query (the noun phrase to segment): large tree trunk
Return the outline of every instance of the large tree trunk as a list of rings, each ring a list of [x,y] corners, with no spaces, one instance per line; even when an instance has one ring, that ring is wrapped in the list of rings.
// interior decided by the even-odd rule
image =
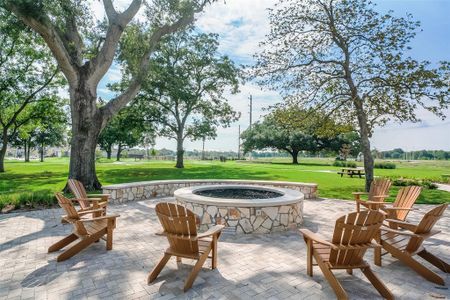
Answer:
[[[88,88],[82,86],[76,89],[70,89],[71,102],[72,134],[69,173],[69,178],[77,179],[83,183],[86,189],[91,190],[97,190],[102,187],[96,175],[95,164],[95,152],[99,134],[102,128],[102,118],[96,104],[96,97],[95,92],[90,92]]]
[[[5,172],[4,163],[5,158],[7,149],[8,141],[8,133],[6,129],[4,127],[2,134],[2,146],[0,149],[0,173],[1,173]]]
[[[116,160],[119,161],[120,161],[121,154],[122,150],[122,146],[119,142],[117,153],[116,156]]]
[[[176,168],[184,168],[184,158],[183,141],[182,134],[178,134],[177,137],[177,144],[176,163]]]
[[[293,150],[291,154],[292,156],[292,164],[298,164],[298,155],[299,151],[297,150]]]
[[[367,118],[366,114],[363,109],[362,102],[356,99],[355,104],[359,126],[360,139],[361,145],[361,150],[363,154],[364,158],[365,182],[365,189],[368,193],[371,183],[374,177],[374,161],[371,153],[369,135],[370,137],[370,130],[367,123]]]

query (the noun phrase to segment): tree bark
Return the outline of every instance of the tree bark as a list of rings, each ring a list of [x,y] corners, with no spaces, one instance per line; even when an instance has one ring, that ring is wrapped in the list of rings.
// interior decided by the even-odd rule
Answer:
[[[40,162],[44,162],[44,153],[45,147],[44,149],[44,144],[41,144],[40,149]]]
[[[97,177],[95,167],[95,152],[99,134],[104,125],[102,117],[96,105],[96,95],[95,90],[85,85],[85,81],[80,80],[81,84],[75,88],[70,88],[72,127],[72,134],[69,173],[69,178],[76,179],[83,183],[86,189],[91,190],[97,190],[102,187]]]
[[[119,142],[117,153],[116,156],[116,160],[119,161],[120,161],[121,154],[122,150],[122,146]]]
[[[362,102],[357,100],[354,103],[356,108],[358,121],[359,125],[359,131],[360,135],[361,149],[364,157],[365,183],[365,188],[366,192],[369,192],[371,183],[374,177],[374,173],[373,169],[374,163],[370,147],[370,142],[369,138],[370,134],[370,130],[367,124],[367,118],[366,114],[363,109]]]
[[[6,129],[7,128],[3,128],[2,137],[2,146],[0,149],[0,173],[1,173],[5,172],[4,163],[5,158],[7,149],[8,141],[8,133]]]
[[[112,145],[110,145],[110,147],[109,145],[107,149],[105,149],[105,150],[107,154],[107,159],[111,159],[112,151]]]
[[[177,137],[177,144],[176,163],[176,168],[184,168],[184,154],[183,143],[183,139],[182,134],[178,134]]]
[[[297,150],[293,150],[291,154],[293,159],[292,164],[299,164],[298,161],[298,155],[299,151]]]
[[[27,155],[28,153],[28,147],[29,149],[28,143],[28,139],[25,139],[24,144],[24,162],[29,162],[29,156]]]

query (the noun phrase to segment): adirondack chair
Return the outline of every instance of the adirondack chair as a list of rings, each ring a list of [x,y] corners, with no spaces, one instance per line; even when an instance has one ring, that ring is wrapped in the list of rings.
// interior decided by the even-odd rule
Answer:
[[[354,195],[356,203],[356,208],[357,212],[360,212],[362,206],[368,209],[376,210],[380,208],[383,203],[385,198],[389,197],[389,190],[391,186],[391,181],[388,179],[374,179],[371,184],[369,192],[353,192],[352,194]],[[361,199],[361,195],[368,195],[368,200]]]
[[[373,210],[369,210],[361,212],[353,212],[336,220],[333,237],[331,241],[327,241],[318,235],[306,229],[300,229],[301,232],[307,245],[307,274],[313,277],[313,257],[336,294],[338,299],[348,299],[347,294],[332,272],[331,269],[346,269],[348,274],[352,274],[353,269],[359,268],[372,284],[384,298],[393,299],[394,296],[376,275],[372,271],[369,264],[363,260],[364,255],[368,248],[381,247],[373,241],[384,219],[384,215],[381,212]]]
[[[393,219],[397,220],[404,221],[409,213],[413,209],[412,207],[418,198],[421,192],[422,188],[419,186],[406,186],[408,187],[401,188],[398,193],[396,199],[393,203],[385,203],[379,208],[387,214],[385,219]],[[390,223],[391,227],[395,228],[395,223]]]
[[[94,218],[101,215],[105,215],[109,197],[109,194],[92,194],[88,195],[82,183],[75,179],[68,179],[68,185],[72,193],[78,201],[80,208],[80,212],[85,210],[98,209],[100,208],[104,210],[96,213],[95,212]]]
[[[101,239],[106,235],[106,249],[111,251],[113,244],[113,231],[116,226],[116,219],[120,215],[106,215],[98,217],[94,217],[86,218],[85,215],[92,214],[103,211],[101,208],[99,209],[86,210],[82,212],[78,212],[75,208],[71,200],[67,198],[61,193],[55,193],[56,197],[60,206],[64,209],[67,215],[63,216],[64,220],[68,223],[72,224],[74,229],[71,234],[49,247],[48,251],[49,253],[57,251],[63,248],[76,240],[81,239],[76,243],[62,253],[57,258],[58,262],[63,261],[73,256],[87,247],[91,244]]]
[[[386,253],[376,252],[374,258],[376,264],[381,266],[382,262],[381,259],[382,255],[389,253],[411,268],[420,275],[429,281],[441,285],[445,285],[444,279],[414,258],[416,254],[446,273],[450,273],[450,265],[444,261],[427,251],[422,245],[425,240],[441,231],[432,230],[437,221],[440,219],[448,206],[448,204],[442,204],[432,209],[424,215],[421,221],[416,225],[406,222],[398,220],[389,220],[389,222],[396,223],[401,230],[397,230],[387,227],[381,227],[381,234],[377,237]]]
[[[217,225],[198,235],[196,225],[196,217],[193,212],[180,205],[169,203],[160,203],[156,205],[155,210],[164,230],[163,234],[167,237],[170,246],[166,250],[163,257],[150,273],[148,277],[148,284],[154,281],[172,256],[177,256],[177,261],[181,262],[181,258],[185,258],[198,260],[190,274],[185,282],[184,292],[191,288],[197,275],[211,252],[212,265],[212,269],[215,269],[217,265],[217,242],[224,225]]]

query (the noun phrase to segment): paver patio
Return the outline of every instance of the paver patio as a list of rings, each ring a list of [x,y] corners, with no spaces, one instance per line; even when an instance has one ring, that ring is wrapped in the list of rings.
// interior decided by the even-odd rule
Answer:
[[[172,197],[111,206],[108,212],[121,214],[114,238],[114,250],[106,252],[103,240],[67,261],[56,263],[57,253],[47,254],[47,247],[72,230],[72,225],[62,225],[59,220],[63,210],[55,209],[15,213],[0,216],[0,299],[75,299],[79,298],[150,299],[334,299],[334,294],[318,268],[314,268],[315,274],[312,279],[306,275],[306,250],[304,242],[296,231],[262,235],[223,235],[220,239],[218,269],[202,269],[192,289],[183,294],[183,283],[191,267],[190,261],[184,260],[180,266],[172,259],[153,285],[147,285],[146,279],[149,272],[162,255],[167,245],[166,238],[154,235],[161,228],[154,211],[155,204],[160,201],[173,201]],[[437,299],[450,298],[450,276],[431,266],[437,273],[446,278],[447,287],[439,287],[427,281],[388,255],[384,256],[382,268],[373,265],[372,258],[373,250],[365,257],[373,266],[373,270],[378,274],[398,299]],[[304,207],[305,227],[315,232],[319,231],[326,236],[332,232],[335,218],[355,210],[355,202],[336,200],[306,200]],[[358,270],[351,276],[342,271],[336,271],[337,276],[352,299],[373,299],[381,297]],[[429,250],[445,260],[450,262],[450,211],[448,210],[435,228],[444,231],[428,240],[426,245]],[[409,220],[416,221],[419,214],[429,209],[430,205],[417,205],[418,211],[411,213]]]

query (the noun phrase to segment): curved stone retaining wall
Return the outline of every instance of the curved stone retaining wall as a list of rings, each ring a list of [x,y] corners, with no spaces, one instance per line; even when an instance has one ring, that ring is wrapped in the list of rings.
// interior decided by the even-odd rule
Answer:
[[[110,194],[110,201],[114,203],[123,203],[129,201],[138,201],[145,200],[157,197],[164,197],[173,196],[174,191],[180,188],[193,186],[231,184],[255,185],[276,187],[292,189],[303,193],[305,199],[313,199],[317,197],[317,184],[309,183],[290,182],[280,181],[238,180],[171,180],[151,181],[130,183],[111,185],[103,187],[103,193]]]

